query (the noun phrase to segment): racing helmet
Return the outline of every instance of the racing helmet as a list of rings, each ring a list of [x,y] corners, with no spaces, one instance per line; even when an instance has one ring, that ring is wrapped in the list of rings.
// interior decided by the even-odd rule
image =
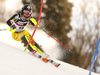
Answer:
[[[30,17],[32,13],[32,7],[30,5],[26,4],[22,7],[21,13],[23,14],[26,13],[24,14],[29,14]]]

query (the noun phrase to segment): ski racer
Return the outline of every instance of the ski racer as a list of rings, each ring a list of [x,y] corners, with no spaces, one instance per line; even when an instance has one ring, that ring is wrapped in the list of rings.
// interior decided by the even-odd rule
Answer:
[[[9,25],[11,30],[10,30],[12,33],[12,38],[16,41],[22,41],[24,43],[25,47],[29,41],[31,37],[31,36],[27,30],[25,28],[27,24],[28,26],[29,21],[33,26],[37,24],[36,20],[35,19],[31,17],[32,11],[32,7],[30,5],[26,4],[22,7],[21,13],[16,14],[11,17],[6,23]],[[28,48],[28,50],[32,52],[34,55],[37,51],[38,52],[42,55],[44,55],[44,57],[45,57],[44,53],[44,52],[40,47],[35,41],[33,37]],[[45,58],[45,59],[47,60],[42,59],[46,62],[49,61]]]

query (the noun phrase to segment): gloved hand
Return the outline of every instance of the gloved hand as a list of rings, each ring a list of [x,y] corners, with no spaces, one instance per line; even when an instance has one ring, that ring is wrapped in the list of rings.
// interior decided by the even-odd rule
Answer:
[[[9,31],[13,33],[17,30],[16,29],[15,25],[11,25],[13,26],[10,26],[10,30]]]
[[[15,29],[16,28],[15,25],[13,25],[9,27],[11,28],[9,29]]]

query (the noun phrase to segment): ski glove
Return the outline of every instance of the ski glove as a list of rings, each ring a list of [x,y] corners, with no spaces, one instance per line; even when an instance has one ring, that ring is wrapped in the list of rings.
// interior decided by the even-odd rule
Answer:
[[[10,30],[9,31],[13,33],[17,30],[16,29],[15,25],[11,25],[13,26],[10,26]]]
[[[9,29],[15,29],[16,28],[15,25],[13,25],[9,27],[11,28]]]

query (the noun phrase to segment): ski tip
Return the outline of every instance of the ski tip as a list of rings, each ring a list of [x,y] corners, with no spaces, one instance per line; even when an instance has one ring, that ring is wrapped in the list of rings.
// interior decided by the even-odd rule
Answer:
[[[56,64],[58,65],[54,65],[57,67],[58,67],[62,64]]]

